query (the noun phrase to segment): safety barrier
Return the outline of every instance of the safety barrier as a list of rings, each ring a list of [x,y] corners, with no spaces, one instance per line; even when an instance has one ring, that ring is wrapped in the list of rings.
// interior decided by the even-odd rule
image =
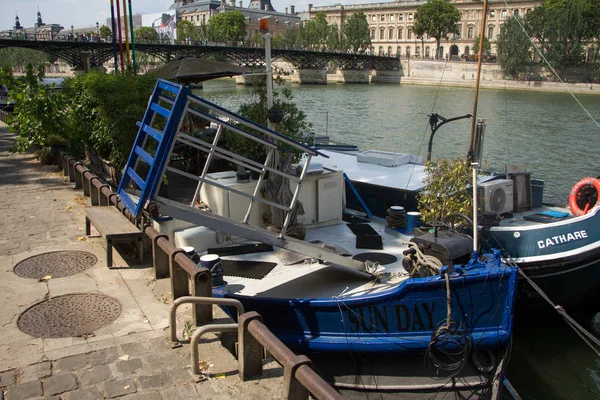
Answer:
[[[203,335],[210,332],[238,332],[238,354],[240,379],[245,380],[262,373],[262,362],[265,350],[284,367],[284,396],[289,399],[308,399],[309,393],[318,399],[337,400],[342,399],[341,395],[336,391],[312,369],[310,360],[305,356],[295,354],[272,333],[262,322],[262,317],[255,312],[244,312],[243,304],[233,299],[212,298],[212,283],[210,270],[197,265],[186,256],[184,250],[176,247],[168,240],[168,235],[158,233],[145,219],[132,216],[110,187],[83,164],[60,150],[56,162],[70,182],[75,182],[75,188],[83,189],[84,195],[89,196],[92,206],[115,206],[134,224],[142,229],[152,243],[152,259],[156,279],[170,278],[173,303],[170,313],[170,335],[173,342],[177,342],[176,331],[176,310],[182,304],[192,304],[193,322],[198,327],[191,338],[192,367],[196,374],[200,373],[199,366],[198,342]],[[237,309],[238,322],[229,324],[213,324],[213,304],[233,306]]]

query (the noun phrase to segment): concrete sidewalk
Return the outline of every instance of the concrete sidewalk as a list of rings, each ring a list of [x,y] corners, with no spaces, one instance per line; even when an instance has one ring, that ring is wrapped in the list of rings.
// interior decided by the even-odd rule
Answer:
[[[10,154],[9,149],[15,138],[0,121],[0,300],[0,399],[15,400],[33,398],[70,399],[79,400],[112,398],[131,399],[266,399],[281,398],[283,370],[273,361],[265,363],[263,379],[246,382],[239,381],[236,359],[220,345],[220,341],[213,335],[200,342],[200,355],[209,373],[204,381],[196,383],[189,374],[190,350],[187,344],[178,349],[171,349],[167,342],[168,314],[171,300],[169,279],[154,280],[151,266],[128,266],[136,263],[133,255],[115,253],[114,263],[125,268],[109,270],[106,266],[104,241],[100,238],[86,238],[84,210],[90,201],[64,179],[56,166],[41,166],[31,154]],[[110,324],[79,337],[59,338],[37,338],[24,333],[17,326],[20,314],[35,303],[73,293],[102,293],[118,300],[122,310],[118,318]],[[44,253],[76,249],[95,255],[98,261],[90,268],[71,276],[40,281],[17,276],[13,271],[16,264],[30,257]],[[177,335],[182,338],[183,330],[190,330],[191,317],[188,309],[181,307]],[[215,318],[226,318],[219,309],[215,308]]]

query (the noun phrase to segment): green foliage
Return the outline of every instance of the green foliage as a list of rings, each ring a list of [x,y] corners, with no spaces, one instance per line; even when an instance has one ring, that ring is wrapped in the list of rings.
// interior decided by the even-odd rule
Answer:
[[[458,158],[449,160],[444,158],[437,159],[437,163],[427,162],[425,170],[426,176],[424,180],[425,187],[424,191],[419,194],[419,210],[421,214],[421,220],[427,223],[440,220],[452,213],[460,213],[470,216],[472,213],[472,194],[467,189],[471,182],[472,172],[468,161],[459,157]]]
[[[190,42],[195,42],[200,40],[199,32],[193,24],[192,22],[186,20],[182,20],[177,23],[177,39],[181,42],[187,43]]]
[[[137,133],[136,122],[142,118],[155,82],[154,77],[139,75],[109,75],[99,72],[91,72],[65,81],[63,90],[59,90],[39,84],[43,76],[43,69],[35,71],[28,65],[26,77],[13,78],[6,72],[1,72],[0,79],[11,89],[9,94],[16,102],[10,123],[11,129],[18,135],[12,151],[23,152],[33,148],[37,149],[40,153],[47,153],[50,146],[66,144],[68,152],[76,158],[83,158],[84,144],[93,148],[102,156],[119,168],[123,166],[129,154]]]
[[[111,29],[107,26],[106,25],[102,25],[99,30],[100,36],[101,37],[106,40],[108,41],[112,40],[112,33]]]
[[[46,65],[49,62],[54,62],[55,57],[40,51],[24,48],[12,47],[10,48],[6,48],[0,49],[0,65],[8,65],[17,70],[24,71],[27,65],[31,64],[35,70],[40,66]]]
[[[447,40],[450,33],[456,33],[456,27],[461,17],[459,12],[455,5],[446,0],[430,0],[417,8],[415,16],[416,21],[423,25],[424,32],[436,39],[436,58],[440,58],[439,52],[441,40],[443,39]]]
[[[348,48],[355,52],[367,50],[371,45],[370,31],[368,22],[366,17],[362,11],[352,14],[347,20],[342,29],[346,45],[347,44]]]
[[[158,33],[155,28],[149,27],[141,27],[134,31],[134,35],[136,40],[142,40],[153,41],[158,40]]]
[[[336,24],[333,24],[328,26],[327,30],[327,34],[326,45],[329,50],[342,50],[343,46],[338,27]]]
[[[294,140],[299,141],[306,140],[306,135],[311,135],[310,130],[313,125],[306,121],[306,114],[298,108],[293,100],[293,96],[291,90],[283,86],[284,83],[282,79],[278,78],[273,80],[279,90],[273,90],[273,109],[284,109],[285,115],[281,123],[275,125],[274,130]],[[238,112],[241,115],[257,123],[266,126],[267,124],[267,107],[266,84],[266,77],[262,76],[255,79],[254,84],[254,92],[251,100],[240,105]],[[261,145],[238,135],[227,133],[226,138],[227,146],[229,150],[251,159],[258,160],[263,160],[266,156],[266,149]],[[293,153],[294,159],[298,161],[302,154]],[[261,136],[258,132],[253,132],[259,136]]]
[[[68,99],[72,99],[66,124],[68,128],[69,151],[74,154],[77,149],[82,152],[81,144],[85,143],[94,148],[99,155],[107,159],[120,169],[125,163],[130,152],[138,130],[136,122],[142,119],[147,105],[148,99],[152,92],[155,82],[153,77],[145,75],[109,75],[99,72],[90,72],[82,76],[71,79],[65,84],[64,94]]]
[[[504,71],[508,74],[515,76],[531,61],[531,43],[526,33],[522,29],[520,23],[523,23],[520,17],[513,16],[506,21],[502,27],[499,35],[496,40],[497,50],[497,59]]]
[[[480,39],[481,41],[480,35],[477,35],[473,43],[472,50],[474,54],[478,54],[479,53],[479,49]],[[490,52],[491,50],[491,44],[487,36],[483,36],[483,52]]]
[[[246,32],[246,23],[244,15],[241,11],[225,11],[227,12],[222,12],[210,18],[207,30],[209,40],[220,42],[234,42],[241,41],[245,38]]]
[[[53,88],[45,86],[40,83],[44,76],[43,67],[39,66],[36,72],[30,64],[26,67],[27,74],[23,77],[15,78],[3,71],[1,79],[9,88],[9,97],[15,101],[15,109],[9,123],[11,130],[16,133],[17,137],[11,151],[16,152],[23,152],[33,148],[40,150],[49,147],[48,136],[53,135],[64,135],[64,130],[65,102],[64,96],[58,91]]]

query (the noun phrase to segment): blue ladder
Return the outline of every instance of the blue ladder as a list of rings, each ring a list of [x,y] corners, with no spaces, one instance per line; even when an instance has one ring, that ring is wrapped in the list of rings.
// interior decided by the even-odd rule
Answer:
[[[148,200],[152,198],[160,183],[166,162],[180,125],[180,121],[187,105],[189,89],[159,78],[151,97],[142,122],[138,123],[140,127],[121,179],[117,192],[121,200],[130,212],[137,217]],[[137,201],[130,195],[132,183],[136,185],[139,196]],[[165,121],[162,130],[155,126],[160,121]],[[145,180],[140,175],[143,169]]]

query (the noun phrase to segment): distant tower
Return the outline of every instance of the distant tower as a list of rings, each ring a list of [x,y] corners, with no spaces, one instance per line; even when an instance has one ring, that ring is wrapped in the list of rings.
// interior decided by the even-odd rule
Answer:
[[[270,0],[251,0],[248,9],[255,9],[260,10],[275,11],[275,10],[272,5]]]
[[[42,21],[41,13],[38,9],[37,16],[37,22],[36,26],[39,27],[43,26],[44,25]]]
[[[18,15],[16,15],[15,20],[15,24],[14,29],[15,31],[18,30],[22,29],[22,27],[20,23]]]

